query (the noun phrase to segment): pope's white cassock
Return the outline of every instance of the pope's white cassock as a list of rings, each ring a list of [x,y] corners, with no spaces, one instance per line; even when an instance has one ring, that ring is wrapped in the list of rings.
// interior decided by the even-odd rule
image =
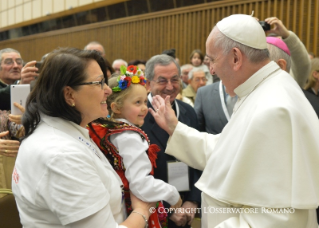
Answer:
[[[228,227],[253,228],[307,228],[318,227],[316,220],[315,208],[317,208],[319,200],[319,121],[312,107],[295,81],[274,62],[270,62],[253,75],[245,82],[236,88],[235,92],[239,98],[234,108],[234,112],[229,122],[221,134],[215,135],[199,132],[179,122],[173,134],[168,141],[166,152],[185,162],[190,166],[203,171],[201,178],[195,185],[202,191],[202,227],[213,227],[224,228]]]

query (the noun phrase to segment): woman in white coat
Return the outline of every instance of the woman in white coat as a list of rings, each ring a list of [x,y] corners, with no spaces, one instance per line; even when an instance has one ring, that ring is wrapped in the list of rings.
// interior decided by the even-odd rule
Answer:
[[[86,126],[91,121],[108,115],[106,100],[111,93],[110,88],[105,84],[106,76],[104,61],[96,52],[68,48],[56,50],[47,57],[43,64],[42,70],[34,88],[29,96],[25,113],[23,117],[23,123],[25,130],[25,137],[22,141],[18,154],[13,174],[12,185],[22,224],[25,228],[30,227],[78,227],[132,227],[141,228],[145,226],[150,215],[149,208],[153,205],[142,202],[132,195],[133,212],[127,219],[123,209],[121,181],[103,154],[90,138]]]

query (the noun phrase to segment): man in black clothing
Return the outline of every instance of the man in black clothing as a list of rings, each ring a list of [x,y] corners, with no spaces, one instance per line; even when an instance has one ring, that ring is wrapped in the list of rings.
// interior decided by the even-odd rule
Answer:
[[[150,92],[148,99],[148,107],[152,109],[151,101],[153,95],[159,95],[163,97],[170,96],[171,103],[176,115],[180,121],[187,125],[197,129],[198,125],[196,114],[193,108],[189,105],[179,100],[175,99],[180,90],[180,68],[175,59],[165,54],[154,56],[149,60],[147,62],[145,72],[147,80],[147,87]],[[201,199],[201,193],[194,185],[200,177],[201,172],[190,167],[186,167],[188,170],[188,175],[183,176],[189,184],[188,189],[180,192],[183,202],[181,211],[169,214],[168,227],[189,227],[194,217],[196,210],[199,206]],[[164,130],[159,127],[150,113],[148,113],[145,119],[142,129],[148,136],[151,144],[157,144],[161,150],[158,154],[156,162],[157,167],[154,170],[154,177],[169,183],[168,176],[169,170],[168,163],[173,162],[178,162],[176,158],[164,153],[169,136]],[[164,206],[168,209],[169,205],[164,202]]]

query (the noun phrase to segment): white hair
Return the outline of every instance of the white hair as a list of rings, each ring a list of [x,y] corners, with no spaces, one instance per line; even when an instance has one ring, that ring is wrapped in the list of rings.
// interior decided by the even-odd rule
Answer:
[[[289,74],[291,66],[291,57],[285,52],[281,49],[274,45],[267,43],[267,47],[269,51],[270,55],[270,59],[276,62],[277,63],[279,59],[284,59],[286,62],[286,70]]]
[[[193,68],[193,65],[189,64],[183,64],[185,65],[181,66],[181,71],[191,68]]]
[[[117,59],[113,61],[112,66],[114,69],[114,65],[119,62],[120,62],[127,67],[128,65],[128,64],[125,60],[121,59]]]
[[[188,78],[190,81],[193,77],[194,72],[203,72],[205,75],[206,77],[206,75],[205,71],[199,68],[194,67],[188,74]]]

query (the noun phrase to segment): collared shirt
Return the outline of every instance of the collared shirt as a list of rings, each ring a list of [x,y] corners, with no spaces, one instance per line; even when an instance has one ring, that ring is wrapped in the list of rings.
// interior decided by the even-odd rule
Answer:
[[[34,132],[23,141],[20,147],[14,170],[12,183],[12,188],[19,210],[22,225],[25,227],[39,227],[43,228],[58,227],[63,227],[68,224],[79,221],[99,211],[103,208],[107,206],[108,210],[104,217],[108,218],[107,223],[116,227],[116,223],[120,223],[124,220],[121,206],[122,194],[121,188],[122,182],[103,154],[89,137],[88,130],[72,122],[55,117],[52,117],[41,114],[41,120]]]

